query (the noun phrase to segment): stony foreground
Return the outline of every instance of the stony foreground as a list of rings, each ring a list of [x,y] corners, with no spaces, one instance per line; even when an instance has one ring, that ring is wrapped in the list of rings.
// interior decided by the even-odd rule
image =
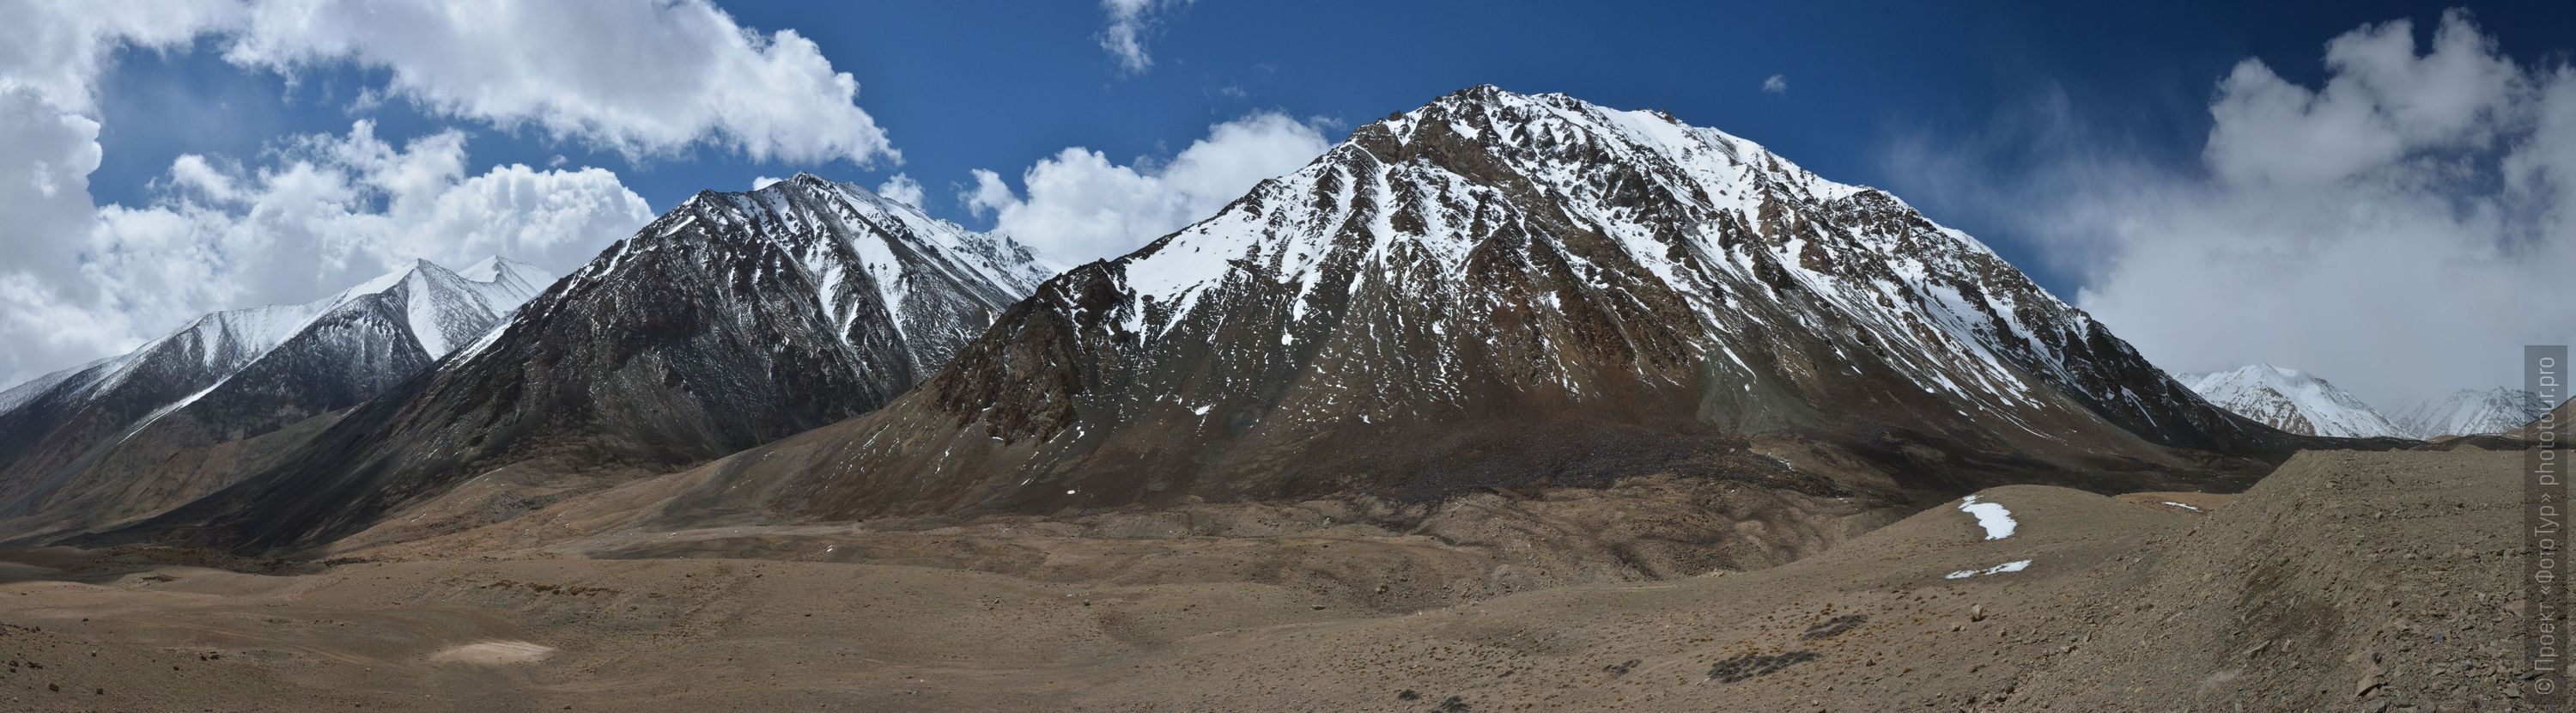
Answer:
[[[1954,501],[1849,538],[1799,532],[1819,553],[1774,567],[1644,581],[1525,572],[1510,547],[1583,538],[1598,522],[1542,518],[1514,522],[1555,536],[1484,539],[1318,526],[1290,536],[1082,532],[1089,549],[994,534],[904,533],[899,547],[851,533],[851,549],[905,554],[849,563],[804,546],[752,560],[739,548],[706,558],[594,559],[533,550],[506,556],[298,565],[186,559],[176,552],[22,552],[0,570],[0,710],[843,711],[970,710],[1510,711],[1515,710],[2516,710],[2516,452],[2303,453],[2242,496],[2172,493],[2107,497],[2066,489],[2012,485],[1979,494],[2014,520],[2006,538]],[[1623,542],[1607,551],[1649,551],[1648,563],[1608,571],[1664,575],[1685,558]],[[1030,561],[1008,574],[992,571],[999,552]],[[1858,530],[1877,525],[1864,514],[1826,512]]]

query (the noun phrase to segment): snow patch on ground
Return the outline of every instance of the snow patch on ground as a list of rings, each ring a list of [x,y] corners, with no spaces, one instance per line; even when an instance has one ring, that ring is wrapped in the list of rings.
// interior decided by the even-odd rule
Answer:
[[[554,654],[554,648],[526,641],[494,640],[451,647],[432,654],[428,660],[436,662],[489,665],[532,664],[543,660]]]
[[[1979,525],[1985,529],[1987,540],[2003,539],[2013,535],[2017,527],[2017,522],[2005,507],[1995,503],[1980,503],[1977,496],[1971,495],[1963,499],[1959,509],[1975,516]]]
[[[1981,570],[1963,570],[1950,572],[1943,578],[1952,580],[1987,575],[1991,575],[2021,571],[2026,569],[2033,561],[2026,559],[2001,564]]]
[[[2162,504],[2196,512],[2201,511],[2201,508],[2179,502],[2169,501],[2163,501]]]

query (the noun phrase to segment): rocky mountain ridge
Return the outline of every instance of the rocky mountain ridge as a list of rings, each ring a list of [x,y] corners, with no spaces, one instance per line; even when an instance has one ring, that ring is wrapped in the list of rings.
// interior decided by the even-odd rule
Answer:
[[[1867,463],[1884,498],[2037,476],[2090,485],[2200,477],[2213,453],[2283,458],[2302,441],[2211,406],[2081,312],[2051,296],[1973,238],[1934,223],[1886,192],[1825,181],[1748,141],[1648,111],[1614,111],[1559,95],[1526,96],[1479,86],[1366,126],[1301,170],[1263,183],[1222,211],[1123,258],[1081,266],[1042,285],[935,377],[882,411],[714,462],[698,511],[835,519],[898,513],[1062,510],[1188,500],[1262,500],[1354,489],[1416,497],[1533,483],[1571,484],[1668,471],[1835,492],[1845,488],[1764,452],[1815,446]]]
[[[494,256],[461,273],[424,260],[314,302],[213,313],[129,353],[37,379],[0,394],[0,518],[70,519],[74,523],[116,521],[212,488],[199,477],[166,484],[172,469],[210,446],[258,437],[365,400],[428,369],[456,344],[480,338],[552,279],[535,268]]]
[[[936,369],[1053,268],[1026,248],[1003,236],[975,233],[852,185],[803,174],[747,193],[702,192],[611,247],[536,298],[507,325],[460,349],[436,370],[354,410],[288,458],[236,485],[164,516],[91,541],[170,541],[248,549],[313,543],[345,536],[470,480],[489,490],[468,518],[504,517],[576,492],[711,459],[875,409]]]

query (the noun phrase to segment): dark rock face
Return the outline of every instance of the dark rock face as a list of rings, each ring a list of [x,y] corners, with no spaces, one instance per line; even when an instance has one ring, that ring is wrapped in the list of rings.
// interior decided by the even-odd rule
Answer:
[[[1005,238],[972,233],[850,186],[802,175],[759,191],[740,194],[702,193],[610,249],[533,301],[505,328],[441,362],[438,368],[353,410],[294,456],[232,488],[100,541],[155,539],[250,549],[320,542],[364,528],[386,513],[508,464],[526,463],[563,473],[646,472],[685,466],[870,411],[928,374],[1047,273],[1042,262]]]
[[[935,377],[881,411],[716,462],[705,490],[674,513],[764,511],[786,518],[849,518],[901,513],[999,511],[1297,497],[1352,490],[1416,497],[1537,483],[1578,484],[1649,473],[1745,478],[1749,437],[1794,432],[1887,465],[1902,492],[1948,492],[2019,479],[2098,487],[2191,478],[2236,456],[2283,458],[2302,440],[2210,407],[2085,314],[2057,300],[1969,236],[1936,225],[1887,193],[1824,181],[1749,142],[1648,112],[1616,112],[1560,96],[1522,96],[1480,86],[1368,126],[1302,170],[1264,183],[1220,213],[1121,259],[1082,266],[1041,286]],[[1828,493],[1841,486],[1809,479],[1800,486]]]
[[[318,302],[216,313],[130,354],[40,380],[11,393],[24,401],[1,411],[0,496],[0,532],[23,535],[112,523],[160,511],[244,476],[236,450],[215,447],[261,437],[358,403],[423,372],[454,342],[475,338],[498,323],[535,292],[541,273],[497,258],[475,269],[484,279],[469,279],[425,261]]]
[[[34,488],[153,413],[214,385],[274,345],[258,324],[300,319],[287,308],[265,308],[213,314],[130,354],[101,361],[18,386],[0,398],[0,490],[14,498]]]
[[[2527,424],[2504,434],[2509,437],[2531,442],[2535,447],[2554,448],[2576,447],[2576,426],[2576,400],[2566,400],[2559,404],[2556,408]]]

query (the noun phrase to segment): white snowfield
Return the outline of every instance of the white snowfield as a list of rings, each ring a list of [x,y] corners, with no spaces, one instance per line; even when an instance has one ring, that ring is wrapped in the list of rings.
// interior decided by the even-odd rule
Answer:
[[[2005,563],[1981,570],[1964,570],[1954,571],[1945,575],[1944,579],[1962,579],[1975,576],[1990,575],[2022,571],[2031,564],[2033,560],[2025,559]]]
[[[2012,516],[2010,511],[2002,505],[1994,503],[1980,503],[1977,496],[1971,495],[1963,499],[1959,509],[1976,517],[1978,523],[1986,532],[1986,540],[2004,539],[2013,535],[2017,527],[2017,522]]]

